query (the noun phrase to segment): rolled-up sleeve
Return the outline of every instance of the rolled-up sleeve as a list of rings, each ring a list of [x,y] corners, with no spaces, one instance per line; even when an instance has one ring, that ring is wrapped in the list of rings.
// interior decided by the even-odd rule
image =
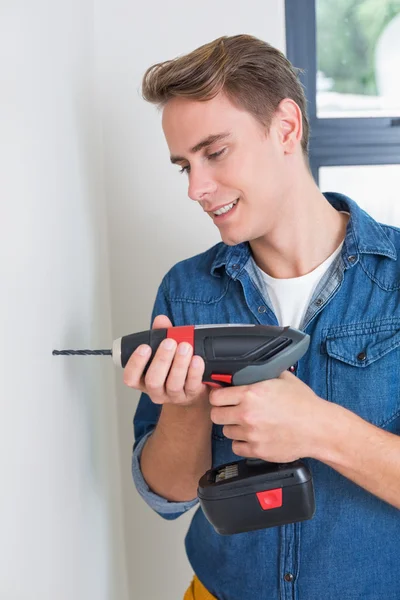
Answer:
[[[149,506],[162,517],[170,520],[175,519],[190,509],[198,503],[198,499],[182,502],[173,502],[166,499],[151,491],[146,482],[141,471],[140,464],[140,458],[142,450],[151,432],[141,438],[140,442],[135,447],[132,458],[132,474],[135,485],[140,495]]]
[[[147,394],[142,393],[133,419],[134,435],[135,440],[134,442],[132,460],[132,475],[134,483],[140,495],[149,506],[163,518],[171,520],[177,518],[198,503],[198,498],[191,501],[179,502],[170,501],[153,492],[146,483],[141,470],[140,459],[143,448],[148,438],[152,433],[157,423],[161,410],[161,406],[153,403]],[[156,316],[162,314],[168,316],[172,323],[175,324],[168,300],[165,288],[166,283],[164,278],[158,290],[151,318],[151,325]]]

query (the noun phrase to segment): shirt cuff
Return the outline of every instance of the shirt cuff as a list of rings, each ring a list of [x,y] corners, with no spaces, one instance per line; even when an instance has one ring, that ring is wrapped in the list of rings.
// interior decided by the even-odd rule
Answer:
[[[197,498],[191,501],[176,502],[167,500],[150,490],[143,476],[140,465],[140,459],[143,448],[148,438],[153,433],[150,430],[139,442],[133,452],[132,459],[132,474],[135,485],[140,495],[149,506],[162,517],[170,520],[178,517],[199,503]]]

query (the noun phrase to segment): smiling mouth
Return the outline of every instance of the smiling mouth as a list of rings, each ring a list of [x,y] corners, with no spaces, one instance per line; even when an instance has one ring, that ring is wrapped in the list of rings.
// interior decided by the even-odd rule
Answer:
[[[233,201],[233,202],[222,207],[216,211],[213,211],[209,214],[215,219],[219,219],[224,216],[233,211],[235,207],[238,203],[239,202],[239,198]]]

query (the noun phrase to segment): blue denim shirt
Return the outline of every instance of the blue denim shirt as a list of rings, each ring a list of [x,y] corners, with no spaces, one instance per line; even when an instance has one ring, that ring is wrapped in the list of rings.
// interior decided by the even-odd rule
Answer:
[[[316,514],[310,521],[228,536],[217,535],[198,505],[185,539],[187,555],[194,571],[210,592],[220,600],[367,600],[400,600],[400,511],[357,485],[323,463],[306,457],[304,461],[313,473],[316,502]],[[400,229],[377,223],[353,201],[341,194],[327,193],[325,198],[338,210],[350,211],[350,216],[342,251],[318,285],[300,328],[311,336],[309,351],[297,364],[296,375],[321,397],[345,407],[382,429],[396,434],[400,434],[400,266],[396,256],[400,248]],[[255,269],[248,242],[232,246],[219,243],[207,251],[177,264],[166,274],[159,288],[152,316],[167,314],[174,325],[232,323],[278,324],[269,300]],[[133,457],[133,477],[138,490],[146,502],[163,517],[172,520],[195,506],[199,502],[170,502],[151,492],[140,473],[140,452],[157,421],[161,406],[153,404],[146,394],[142,394],[134,419],[135,443]],[[231,441],[222,435],[222,426],[213,425],[212,440],[213,467],[239,458],[231,451]]]

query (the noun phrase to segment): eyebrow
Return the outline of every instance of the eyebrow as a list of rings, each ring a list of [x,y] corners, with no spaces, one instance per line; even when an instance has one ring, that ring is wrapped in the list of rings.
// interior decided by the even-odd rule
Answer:
[[[204,148],[209,146],[218,141],[225,139],[231,135],[229,132],[224,132],[222,133],[210,135],[201,141],[192,148],[190,149],[190,153],[196,153]],[[184,157],[177,156],[171,154],[170,159],[173,164],[186,160]]]

